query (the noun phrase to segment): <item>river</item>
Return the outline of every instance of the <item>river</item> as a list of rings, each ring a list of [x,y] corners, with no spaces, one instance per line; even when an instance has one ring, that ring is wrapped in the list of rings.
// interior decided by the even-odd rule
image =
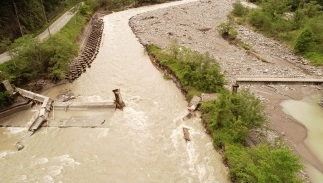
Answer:
[[[223,165],[221,156],[214,150],[211,139],[205,132],[199,118],[187,120],[182,119],[187,113],[185,99],[172,81],[165,80],[162,75],[151,63],[143,47],[138,41],[128,24],[129,19],[134,15],[148,11],[190,2],[189,0],[127,10],[104,16],[104,29],[100,51],[91,68],[73,83],[63,85],[47,90],[43,94],[55,98],[61,91],[70,90],[78,96],[78,100],[84,100],[113,99],[112,89],[120,88],[126,105],[123,111],[111,109],[72,112],[58,111],[51,113],[50,119],[62,121],[73,121],[84,120],[89,123],[95,123],[100,119],[104,124],[98,128],[59,128],[53,127],[43,128],[29,138],[25,127],[0,128],[0,182],[222,182],[228,182],[228,175],[227,168]],[[6,119],[15,124],[19,123],[26,127],[36,110],[34,106],[32,110],[24,111]],[[192,140],[186,143],[183,137],[183,127],[188,127]],[[26,147],[21,151],[16,151],[14,144],[21,140]]]
[[[304,99],[299,101],[295,100],[289,100],[285,101],[281,104],[285,113],[290,115],[306,127],[307,131],[307,138],[305,139],[305,143],[310,149],[318,158],[323,163],[323,148],[322,144],[323,134],[323,108],[317,104],[321,97],[320,95],[315,95],[313,96],[305,97]],[[318,170],[313,166],[309,164],[306,164],[310,178],[314,182],[322,182],[323,178],[323,173]]]

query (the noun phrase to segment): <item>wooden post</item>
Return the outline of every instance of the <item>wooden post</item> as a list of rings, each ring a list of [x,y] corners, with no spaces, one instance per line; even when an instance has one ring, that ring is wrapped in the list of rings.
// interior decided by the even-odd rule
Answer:
[[[239,86],[239,84],[235,83],[236,84],[232,85],[232,92],[233,94],[237,93]]]
[[[120,90],[121,89],[117,89],[113,90],[113,91],[115,95],[115,101],[114,101],[116,105],[116,108],[123,110],[123,107],[125,107],[125,103],[123,101],[121,97]]]

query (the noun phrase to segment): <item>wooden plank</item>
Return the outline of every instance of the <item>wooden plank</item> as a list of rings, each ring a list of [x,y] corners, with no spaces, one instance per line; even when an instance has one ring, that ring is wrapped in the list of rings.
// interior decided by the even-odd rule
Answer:
[[[323,84],[323,79],[315,78],[237,78],[236,81],[239,84],[247,83],[252,84],[295,84],[304,85],[309,84],[318,85]]]
[[[94,108],[115,108],[116,106],[114,102],[110,101],[102,101],[100,102],[56,102],[55,101],[54,106],[56,110],[59,109],[65,110],[66,108],[71,109],[77,109]]]

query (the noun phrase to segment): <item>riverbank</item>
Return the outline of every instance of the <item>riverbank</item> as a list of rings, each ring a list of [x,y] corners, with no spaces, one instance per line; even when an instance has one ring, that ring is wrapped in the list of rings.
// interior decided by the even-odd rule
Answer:
[[[142,44],[146,45],[152,43],[164,48],[175,39],[181,45],[203,53],[207,51],[219,62],[229,82],[228,89],[235,82],[235,78],[240,76],[262,77],[299,77],[303,78],[320,76],[320,69],[310,65],[301,58],[296,56],[284,46],[259,34],[240,26],[238,29],[240,39],[248,44],[258,53],[270,60],[272,63],[263,62],[253,56],[248,54],[246,50],[230,44],[221,37],[217,31],[217,26],[223,22],[228,21],[226,16],[232,9],[232,4],[236,1],[210,1],[206,2],[198,2],[142,14],[132,18],[130,24]],[[282,110],[280,103],[285,100],[292,99],[300,100],[305,96],[321,93],[322,86],[283,86],[267,85],[265,86],[240,86],[240,88],[250,88],[252,92],[266,104],[266,110],[270,123],[270,128],[276,131],[295,152],[300,155],[303,163],[312,165],[323,172],[323,168],[322,164],[306,145],[304,141],[307,135],[307,129],[290,116],[286,115]]]

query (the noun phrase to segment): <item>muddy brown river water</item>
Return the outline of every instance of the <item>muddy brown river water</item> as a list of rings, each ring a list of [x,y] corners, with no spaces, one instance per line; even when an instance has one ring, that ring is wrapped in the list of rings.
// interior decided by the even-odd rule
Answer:
[[[112,89],[120,88],[126,105],[123,111],[108,109],[103,109],[95,111],[55,111],[51,113],[50,120],[71,121],[86,120],[87,123],[95,123],[99,120],[105,123],[97,128],[61,128],[53,127],[43,128],[29,138],[25,127],[0,128],[0,182],[222,182],[228,182],[227,169],[223,164],[220,155],[214,150],[211,138],[205,133],[198,117],[186,121],[182,119],[187,113],[185,98],[171,81],[165,80],[162,75],[151,63],[142,46],[138,41],[128,24],[129,19],[139,13],[190,2],[189,0],[127,10],[111,14],[103,17],[105,27],[99,54],[92,64],[91,68],[78,79],[72,83],[63,85],[47,90],[43,94],[55,98],[61,91],[70,90],[80,97],[88,100],[113,99]],[[15,124],[26,126],[36,111],[37,106],[30,110],[21,112],[3,120],[7,120]],[[183,127],[188,127],[192,140],[186,143],[183,137]],[[14,145],[19,140],[26,146],[22,151],[17,151]]]

